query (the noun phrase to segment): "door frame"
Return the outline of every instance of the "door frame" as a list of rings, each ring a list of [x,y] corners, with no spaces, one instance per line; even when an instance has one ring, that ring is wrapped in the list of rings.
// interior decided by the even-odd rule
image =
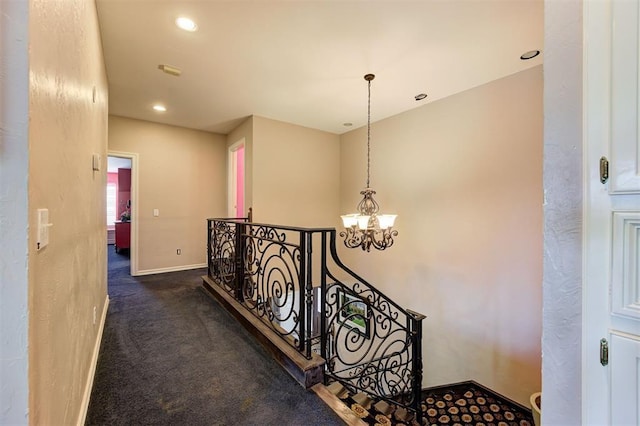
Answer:
[[[227,158],[228,156],[227,178],[228,186],[227,209],[228,217],[237,217],[237,212],[235,206],[237,191],[236,164],[234,160],[236,157],[235,153],[242,147],[244,150],[245,155],[243,161],[245,166],[244,173],[246,179],[246,146],[245,139],[244,137],[229,146]],[[246,207],[246,182],[243,178],[243,203]],[[244,210],[239,217],[244,217],[245,215]]]
[[[610,84],[610,37],[607,24],[610,14],[608,2],[584,2],[583,22],[585,40],[583,46],[583,137],[584,141],[583,176],[583,270],[582,367],[582,424],[608,424],[610,403],[608,397],[610,381],[610,369],[600,365],[599,342],[601,338],[609,339],[608,314],[607,310],[610,252],[609,232],[610,226],[608,185],[600,184],[599,159],[603,156],[610,158],[608,151],[609,147]]]
[[[138,176],[139,155],[138,153],[108,150],[107,156],[111,157],[128,158],[131,162],[131,217],[130,254],[130,272],[131,276],[135,276],[139,275],[138,262],[139,255],[138,234],[139,230],[138,226],[139,222],[139,213],[138,192],[139,188],[138,184],[139,180]]]

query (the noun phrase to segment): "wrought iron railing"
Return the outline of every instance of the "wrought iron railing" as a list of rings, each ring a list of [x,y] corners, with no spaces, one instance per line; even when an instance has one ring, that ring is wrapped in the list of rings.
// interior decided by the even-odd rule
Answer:
[[[328,361],[324,376],[340,382],[353,392],[360,391],[413,411],[421,423],[422,349],[422,321],[426,316],[402,308],[344,265],[337,256],[334,231],[330,236],[330,253],[338,271],[348,277],[341,279],[327,267],[326,272],[326,289],[321,293],[325,295],[322,305],[321,329],[328,331],[322,334],[322,356]]]
[[[344,265],[338,257],[336,250],[336,230],[331,228],[302,228],[251,223],[245,219],[208,219],[208,274],[210,278],[299,352],[309,359],[315,351],[325,359],[325,381],[338,381],[353,393],[364,392],[374,397],[407,408],[421,421],[422,354],[421,349],[423,315],[402,308]]]
[[[265,323],[285,341],[306,357],[311,359],[314,348],[319,354],[320,331],[318,315],[314,316],[314,303],[318,298],[319,289],[314,290],[313,279],[312,245],[315,237],[319,238],[332,229],[311,229],[250,223],[245,219],[209,219],[208,224],[209,239],[208,250],[209,276],[248,310]]]

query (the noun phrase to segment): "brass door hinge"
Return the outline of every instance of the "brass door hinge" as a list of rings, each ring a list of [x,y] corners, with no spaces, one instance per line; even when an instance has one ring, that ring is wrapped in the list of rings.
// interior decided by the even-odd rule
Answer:
[[[600,363],[604,366],[608,365],[609,357],[609,351],[607,339],[603,338],[600,341]]]
[[[604,184],[608,181],[609,177],[609,162],[607,158],[603,156],[600,160],[600,181],[603,185]]]

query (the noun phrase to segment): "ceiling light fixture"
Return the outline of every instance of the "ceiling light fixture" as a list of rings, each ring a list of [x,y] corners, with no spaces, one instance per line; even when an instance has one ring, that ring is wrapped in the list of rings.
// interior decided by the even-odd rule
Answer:
[[[520,59],[523,60],[528,60],[534,58],[540,54],[541,52],[538,50],[533,50],[526,52],[520,56]]]
[[[185,17],[178,17],[175,22],[178,27],[184,30],[189,32],[193,32],[197,30],[197,25],[194,21],[189,18]]]
[[[420,94],[419,94],[414,97],[416,101],[419,101],[424,99],[427,98],[427,94],[422,93]]]
[[[158,112],[166,112],[166,110],[167,110],[165,106],[158,104],[157,104],[153,106],[153,109]]]
[[[367,141],[367,175],[366,188],[359,193],[364,196],[357,207],[358,213],[343,215],[341,216],[345,230],[340,232],[340,236],[344,238],[344,243],[347,248],[355,248],[360,247],[364,251],[369,252],[372,246],[379,250],[383,250],[393,245],[394,242],[393,237],[398,235],[397,231],[392,229],[397,215],[379,214],[379,205],[372,197],[377,192],[370,188],[370,132],[371,110],[370,106],[371,102],[371,81],[376,77],[372,74],[367,74],[363,77],[368,83]]]

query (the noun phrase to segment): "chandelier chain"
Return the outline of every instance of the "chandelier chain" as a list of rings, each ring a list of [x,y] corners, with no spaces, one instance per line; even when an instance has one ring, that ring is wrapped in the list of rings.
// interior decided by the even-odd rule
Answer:
[[[379,214],[379,206],[373,196],[377,193],[370,186],[371,152],[371,81],[375,78],[375,74],[367,74],[363,77],[368,83],[367,112],[367,172],[366,188],[360,192],[363,197],[357,206],[357,213],[353,214],[342,215],[343,224],[345,228],[340,234],[346,247],[353,248],[360,247],[364,251],[369,252],[372,247],[378,250],[383,250],[392,246],[398,233],[393,227],[397,215],[389,214]]]
[[[371,78],[368,81],[368,101],[367,124],[367,179],[366,188],[370,188],[370,162],[371,164],[370,155],[370,131],[371,109]]]

